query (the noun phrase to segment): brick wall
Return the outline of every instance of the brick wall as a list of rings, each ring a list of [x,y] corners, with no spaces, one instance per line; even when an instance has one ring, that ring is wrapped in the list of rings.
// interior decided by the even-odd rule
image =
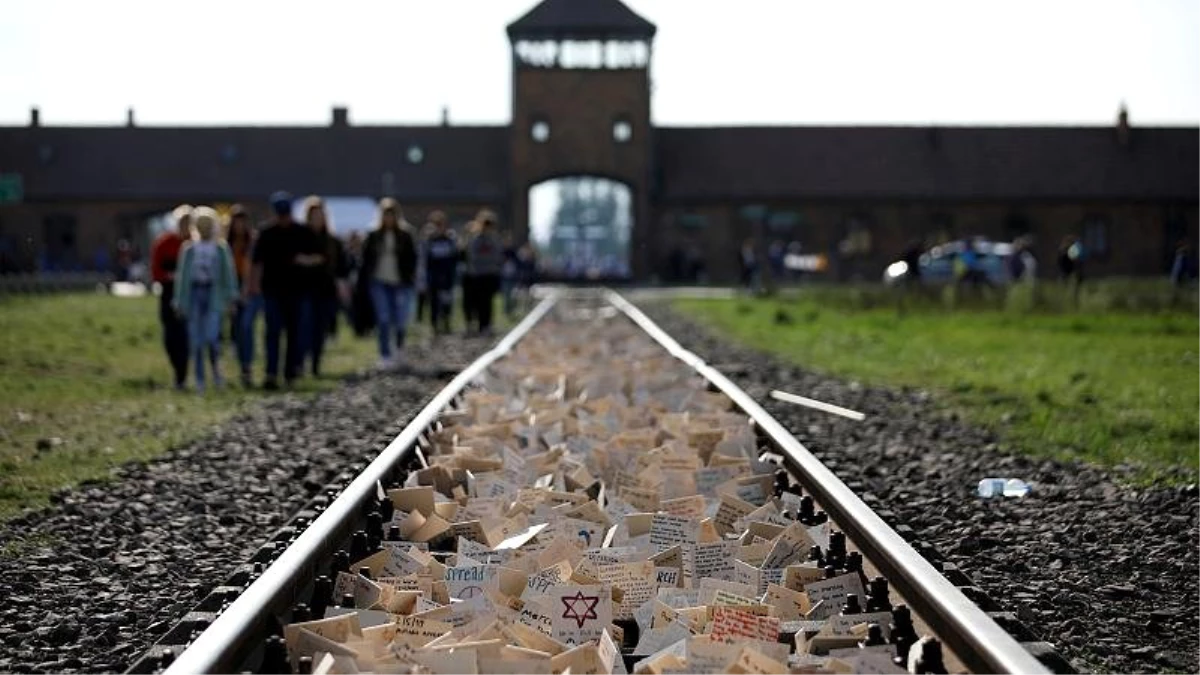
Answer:
[[[530,188],[543,180],[572,175],[597,175],[628,184],[632,194],[634,223],[631,235],[631,262],[635,276],[645,277],[656,254],[650,219],[649,183],[653,143],[651,134],[648,73],[644,70],[569,70],[518,68],[514,72],[514,103],[511,136],[511,220],[517,238],[526,239],[529,213],[528,194]],[[613,124],[622,119],[632,126],[632,136],[628,142],[616,143],[613,137]],[[531,137],[532,125],[539,120],[549,124],[549,139],[539,143]]]
[[[769,214],[796,214],[795,222],[776,229],[765,228],[765,240],[799,241],[805,253],[824,253],[829,259],[828,279],[878,281],[886,265],[897,259],[910,241],[923,237],[927,247],[956,237],[980,235],[996,240],[1011,241],[1016,234],[1032,234],[1041,277],[1054,277],[1058,246],[1067,234],[1081,235],[1089,246],[1100,242],[1086,233],[1090,226],[1103,230],[1107,250],[1091,250],[1086,269],[1090,276],[1145,276],[1166,275],[1177,238],[1183,236],[1197,247],[1198,211],[1196,203],[1176,205],[1138,202],[1052,203],[1018,203],[848,202],[766,202]],[[669,205],[656,209],[654,217],[657,254],[651,259],[660,279],[670,277],[673,251],[701,252],[709,282],[731,283],[739,277],[738,251],[743,241],[753,236],[754,226],[739,213],[742,204],[703,204],[695,205]],[[871,235],[868,250],[843,256],[838,244],[847,237],[850,218],[857,216]]]

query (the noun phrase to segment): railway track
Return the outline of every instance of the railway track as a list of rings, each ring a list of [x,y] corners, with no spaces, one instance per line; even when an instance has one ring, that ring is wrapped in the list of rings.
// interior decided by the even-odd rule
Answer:
[[[129,672],[405,672],[422,667],[434,672],[906,672],[1051,672],[1054,655],[1021,634],[1021,626],[1000,612],[956,569],[937,568],[740,388],[680,345],[616,292],[561,291],[546,298],[513,330],[438,393],[394,440],[345,472],[133,666]]]

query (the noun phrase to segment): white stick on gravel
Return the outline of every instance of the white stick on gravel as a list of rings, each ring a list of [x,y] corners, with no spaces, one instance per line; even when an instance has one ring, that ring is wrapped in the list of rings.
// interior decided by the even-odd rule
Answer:
[[[864,420],[865,416],[863,413],[842,407],[778,390],[772,390],[770,396],[774,399],[799,405],[841,416],[858,421]]]

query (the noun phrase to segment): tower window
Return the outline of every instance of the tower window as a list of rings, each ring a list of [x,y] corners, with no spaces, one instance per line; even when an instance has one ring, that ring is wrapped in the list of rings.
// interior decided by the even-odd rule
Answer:
[[[630,122],[624,119],[620,119],[614,122],[612,132],[614,141],[618,143],[628,143],[632,137],[632,126]]]
[[[535,142],[542,143],[546,142],[550,136],[550,124],[545,120],[535,120],[531,127],[531,137]]]

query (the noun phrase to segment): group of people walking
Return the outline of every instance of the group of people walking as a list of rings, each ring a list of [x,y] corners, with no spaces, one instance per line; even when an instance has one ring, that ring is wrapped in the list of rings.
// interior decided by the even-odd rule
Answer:
[[[210,381],[217,388],[225,384],[220,364],[223,320],[230,316],[229,334],[236,347],[242,385],[252,387],[257,318],[262,314],[265,324],[264,390],[290,386],[307,371],[320,377],[327,339],[337,331],[338,317],[345,314],[358,335],[376,332],[380,367],[389,368],[402,363],[407,332],[415,308],[421,321],[427,309],[436,336],[449,334],[455,286],[461,282],[467,332],[491,335],[495,295],[507,278],[506,311],[516,311],[510,297],[531,284],[535,266],[530,248],[515,251],[500,238],[496,213],[483,209],[459,239],[442,211],[434,211],[420,232],[405,220],[399,203],[387,197],[379,202],[376,223],[365,238],[353,237],[346,244],[334,234],[322,199],[308,196],[302,203],[303,222],[293,218],[293,197],[284,191],[270,195],[271,219],[255,228],[250,224],[248,211],[235,204],[225,220],[209,206],[179,206],[173,213],[175,228],[158,236],[151,249],[151,276],[161,287],[159,314],[176,389],[185,389],[189,362],[194,364],[195,388],[202,393]]]

